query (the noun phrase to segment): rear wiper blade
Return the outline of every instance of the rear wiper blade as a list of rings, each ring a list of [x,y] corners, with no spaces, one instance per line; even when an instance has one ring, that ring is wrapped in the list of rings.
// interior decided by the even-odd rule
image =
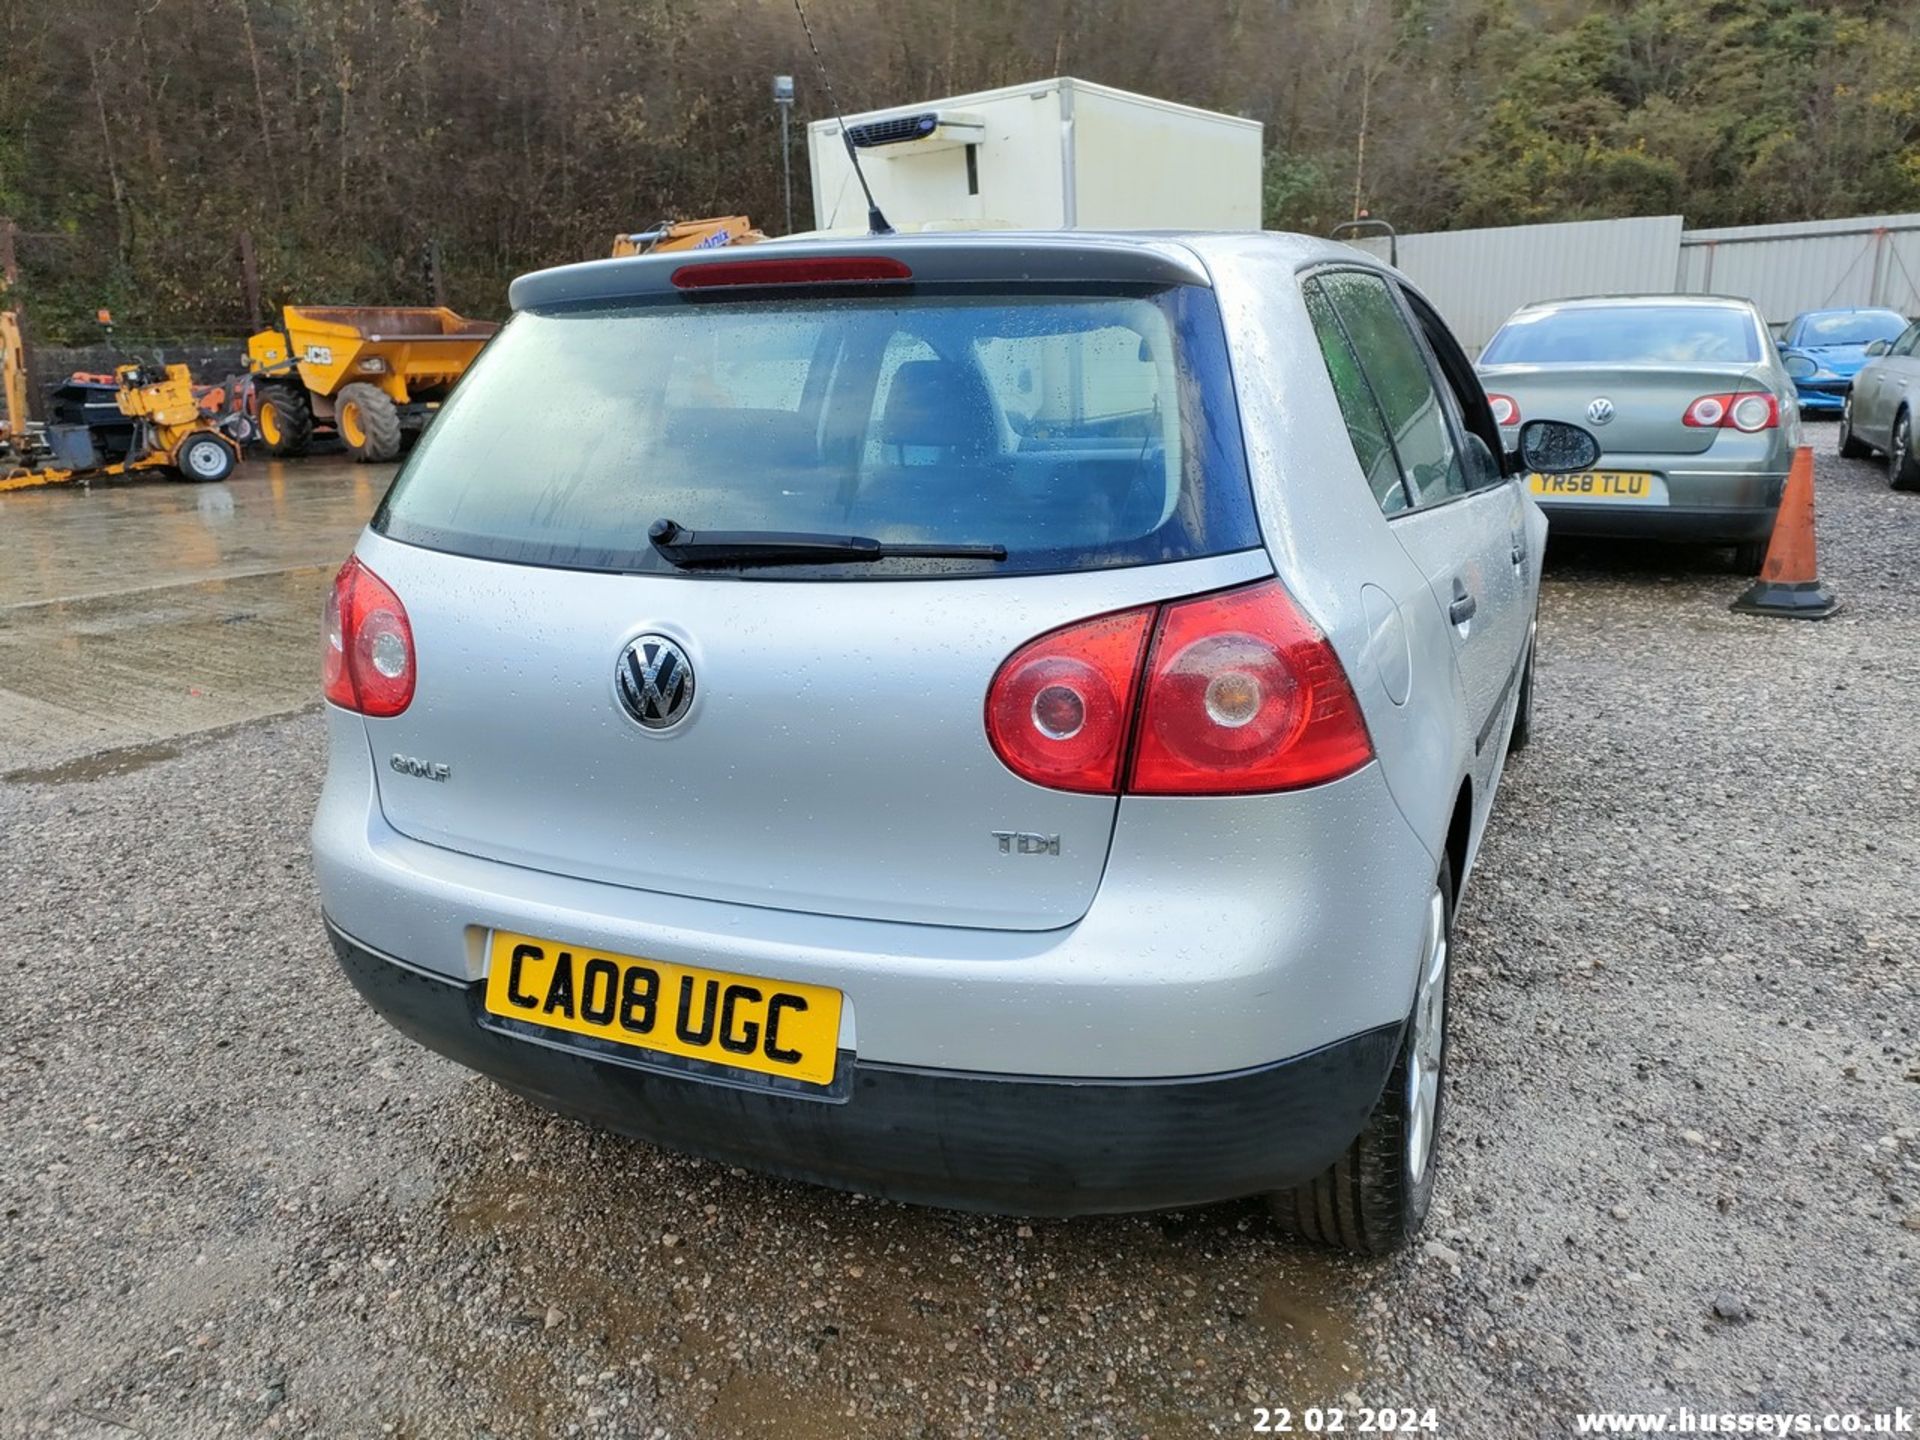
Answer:
[[[649,527],[649,538],[655,551],[676,567],[826,564],[869,561],[900,557],[1006,560],[1006,547],[995,544],[896,544],[868,537],[805,533],[717,530],[695,531],[683,528],[671,519],[661,518]]]

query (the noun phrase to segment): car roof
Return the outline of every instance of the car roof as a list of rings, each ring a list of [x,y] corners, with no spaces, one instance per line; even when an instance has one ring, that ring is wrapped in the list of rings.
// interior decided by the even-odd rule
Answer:
[[[1823,305],[1818,309],[1804,309],[1792,319],[1802,321],[1811,315],[1899,315],[1899,311],[1891,305]]]
[[[1736,307],[1751,311],[1755,308],[1751,299],[1729,295],[1667,292],[1663,293],[1629,293],[1583,296],[1533,302],[1521,306],[1515,313],[1568,309],[1600,309],[1633,306],[1663,306],[1701,308],[1719,308]]]
[[[675,272],[685,267],[816,256],[883,255],[907,262],[919,279],[972,281],[997,279],[1126,280],[1211,286],[1211,266],[1247,267],[1250,248],[1259,267],[1292,270],[1312,263],[1337,262],[1387,268],[1370,254],[1339,242],[1304,235],[1274,232],[1048,230],[1044,231],[930,231],[913,234],[838,236],[778,239],[753,245],[589,261],[521,275],[511,283],[508,296],[513,309],[670,293]]]
[[[1896,316],[1904,322],[1906,317],[1891,306],[1875,306],[1829,307],[1802,311],[1792,317],[1792,321],[1828,316],[1870,314],[1880,314]]]

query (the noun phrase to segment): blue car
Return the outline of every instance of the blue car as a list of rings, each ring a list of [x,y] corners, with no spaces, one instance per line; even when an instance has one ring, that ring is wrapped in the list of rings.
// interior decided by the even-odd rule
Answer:
[[[1907,329],[1907,319],[1895,311],[1877,308],[1852,308],[1803,312],[1790,321],[1778,342],[1783,364],[1796,385],[1801,408],[1804,414],[1840,414],[1854,377],[1867,360],[1866,347],[1877,340],[1891,340]]]

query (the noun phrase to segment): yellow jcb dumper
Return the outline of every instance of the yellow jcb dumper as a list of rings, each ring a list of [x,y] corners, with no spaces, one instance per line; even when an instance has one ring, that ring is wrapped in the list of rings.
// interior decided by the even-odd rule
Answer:
[[[269,453],[278,456],[304,453],[317,430],[333,428],[356,461],[389,461],[427,425],[448,392],[499,326],[491,322],[469,320],[444,307],[286,307],[283,329],[259,332],[248,340],[249,368],[255,380],[256,416],[260,437]]]

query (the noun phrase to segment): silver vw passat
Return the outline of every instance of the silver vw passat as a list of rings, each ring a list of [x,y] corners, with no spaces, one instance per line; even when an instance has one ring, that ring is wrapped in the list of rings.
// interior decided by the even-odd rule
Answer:
[[[349,979],[398,1029],[538,1102],[671,1147],[780,1174],[919,1201],[1027,1213],[1132,1210],[1272,1192],[1282,1221],[1305,1235],[1370,1251],[1393,1247],[1419,1226],[1431,1191],[1445,1049],[1449,914],[1470,871],[1508,750],[1527,736],[1542,515],[1524,490],[1469,363],[1426,303],[1393,273],[1333,244],[1259,234],[1160,239],[1048,234],[783,242],[742,251],[596,262],[522,277],[506,325],[418,447],[335,582],[324,651],[331,763],[313,834],[327,929]],[[1592,463],[1591,438],[1550,424],[1529,433],[1533,468]]]
[[[1566,300],[1527,306],[1512,315],[1483,351],[1479,367],[1499,424],[1511,435],[1528,418],[1553,418],[1589,427],[1604,451],[1594,469],[1567,475],[1535,475],[1530,482],[1558,534],[1732,545],[1738,569],[1759,571],[1800,432],[1798,395],[1762,317],[1750,301],[1716,296],[1652,295]]]

